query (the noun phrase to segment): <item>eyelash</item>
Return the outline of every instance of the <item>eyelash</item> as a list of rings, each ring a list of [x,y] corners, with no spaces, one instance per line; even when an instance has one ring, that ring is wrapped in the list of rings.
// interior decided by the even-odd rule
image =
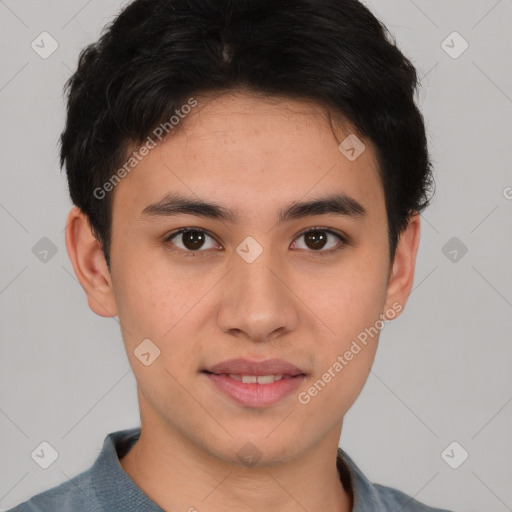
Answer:
[[[346,245],[349,243],[347,238],[341,234],[329,228],[318,227],[314,227],[306,230],[299,234],[294,240],[295,240],[312,232],[321,232],[333,235],[338,238],[341,244],[341,247],[337,247],[329,250],[311,250],[307,251],[316,255],[323,256],[326,254],[333,254],[341,250]],[[173,239],[181,234],[189,232],[199,232],[207,235],[217,242],[214,236],[213,236],[207,231],[201,228],[187,227],[174,232],[165,237],[163,242],[166,244],[173,241],[171,240]],[[198,251],[185,250],[173,247],[172,243],[167,246],[173,252],[178,253],[187,257],[197,257],[199,253],[208,251],[206,250],[196,250]]]

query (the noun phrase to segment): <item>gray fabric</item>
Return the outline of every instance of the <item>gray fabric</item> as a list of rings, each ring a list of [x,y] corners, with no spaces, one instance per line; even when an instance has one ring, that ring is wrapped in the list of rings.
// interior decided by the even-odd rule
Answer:
[[[9,512],[163,512],[161,508],[152,501],[135,483],[122,468],[119,460],[139,438],[140,427],[111,433],[106,436],[101,452],[95,462],[88,470],[57,486],[34,496],[29,500],[8,511]],[[349,484],[354,492],[354,506],[352,512],[450,512],[444,509],[431,508],[415,500],[398,490],[378,484],[373,484],[367,479],[347,453],[338,447],[338,459],[337,463],[341,479],[346,489]]]

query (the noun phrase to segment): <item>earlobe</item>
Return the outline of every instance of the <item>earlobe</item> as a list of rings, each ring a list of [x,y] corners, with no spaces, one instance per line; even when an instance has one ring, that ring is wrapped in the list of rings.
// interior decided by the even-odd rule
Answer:
[[[411,217],[407,227],[402,233],[398,242],[387,290],[386,306],[383,314],[386,315],[386,311],[393,310],[392,318],[396,318],[402,312],[404,308],[413,285],[416,259],[420,238],[420,215],[416,211]]]
[[[66,227],[66,247],[75,273],[86,294],[89,306],[96,314],[105,317],[112,317],[117,315],[117,308],[115,302],[111,278],[100,243],[94,236],[87,218],[78,207],[73,207],[68,216]]]

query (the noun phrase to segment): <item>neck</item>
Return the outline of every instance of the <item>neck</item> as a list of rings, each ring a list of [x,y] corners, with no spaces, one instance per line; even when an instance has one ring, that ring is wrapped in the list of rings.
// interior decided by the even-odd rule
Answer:
[[[182,510],[192,512],[227,512],[235,509],[240,512],[252,512],[264,510],[279,510],[283,512],[301,512],[321,509],[326,512],[351,512],[353,503],[352,495],[342,484],[336,465],[338,435],[332,439],[324,440],[312,449],[283,464],[256,464],[250,468],[224,461],[189,442],[183,435],[156,421],[143,421],[140,438],[120,461],[122,468],[141,490],[164,510]]]

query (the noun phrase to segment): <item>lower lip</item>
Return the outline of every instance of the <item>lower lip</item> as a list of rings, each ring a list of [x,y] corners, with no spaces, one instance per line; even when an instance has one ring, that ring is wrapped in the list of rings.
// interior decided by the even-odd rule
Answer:
[[[289,378],[285,378],[270,384],[263,384],[253,383],[247,384],[227,376],[208,373],[205,374],[215,386],[236,402],[242,405],[255,408],[268,406],[278,402],[298,388],[304,380],[305,375],[301,375]]]

